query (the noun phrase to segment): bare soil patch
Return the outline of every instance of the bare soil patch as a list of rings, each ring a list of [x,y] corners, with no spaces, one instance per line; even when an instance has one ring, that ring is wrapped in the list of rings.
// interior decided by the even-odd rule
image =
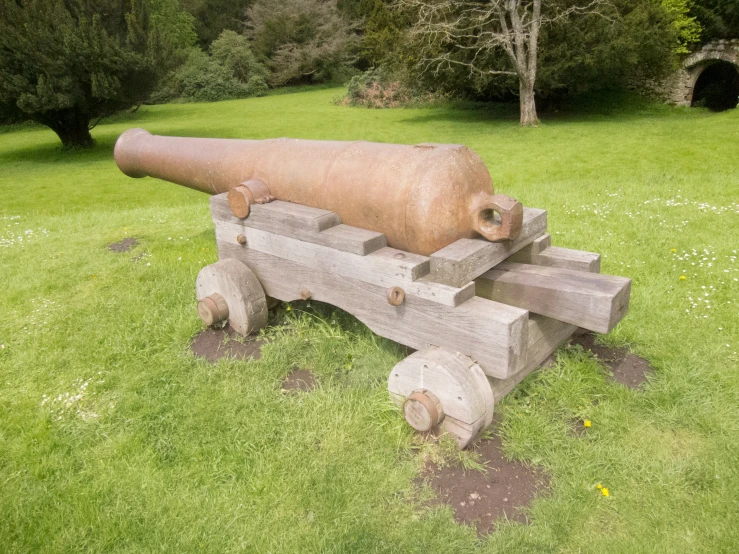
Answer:
[[[578,344],[592,353],[605,364],[612,374],[614,380],[629,388],[639,389],[654,371],[648,361],[629,352],[627,348],[613,348],[596,344],[594,334],[585,334],[573,339],[572,344]]]
[[[131,248],[139,243],[137,241],[135,237],[131,237],[122,240],[118,242],[109,244],[108,246],[109,250],[121,253],[130,251]]]
[[[227,326],[221,329],[210,328],[203,331],[194,338],[191,347],[192,351],[196,356],[204,358],[211,363],[215,363],[220,359],[226,357],[239,360],[254,359],[259,359],[261,355],[261,347],[264,343],[263,339],[256,337],[241,338],[231,327]]]
[[[467,470],[458,466],[450,466],[439,468],[433,464],[427,465],[423,478],[436,491],[438,500],[452,507],[456,521],[476,527],[479,536],[484,536],[493,531],[496,522],[502,518],[523,523],[529,522],[523,509],[540,491],[548,489],[549,478],[546,474],[534,468],[530,468],[517,461],[509,461],[503,456],[500,437],[496,434],[493,438],[477,442],[471,448],[479,454],[488,471]]]
[[[575,436],[579,437],[583,437],[587,434],[587,429],[584,424],[584,419],[572,419],[570,427],[570,433]]]
[[[283,381],[281,386],[282,390],[287,392],[298,391],[307,392],[315,388],[316,382],[315,378],[310,371],[303,369],[294,369]]]

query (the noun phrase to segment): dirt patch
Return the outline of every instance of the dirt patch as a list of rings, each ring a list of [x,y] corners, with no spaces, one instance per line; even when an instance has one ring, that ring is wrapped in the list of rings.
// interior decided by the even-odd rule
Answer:
[[[118,242],[114,243],[108,245],[109,250],[121,253],[130,251],[131,248],[139,243],[137,241],[135,237],[131,237],[122,240]]]
[[[648,361],[629,352],[627,348],[613,348],[596,344],[594,334],[585,334],[573,339],[572,344],[579,344],[586,350],[591,352],[608,367],[614,380],[629,388],[639,389],[654,371]]]
[[[544,473],[533,468],[528,468],[519,462],[506,460],[502,453],[500,437],[496,434],[492,439],[477,442],[470,448],[480,454],[481,460],[487,468],[486,472],[451,466],[439,468],[432,464],[427,465],[423,478],[437,493],[438,502],[442,502],[452,507],[456,521],[477,527],[478,535],[483,536],[493,531],[496,521],[502,518],[528,524],[528,520],[522,509],[541,491],[548,488],[548,477]]]
[[[587,427],[585,427],[585,421],[582,419],[572,419],[570,426],[570,433],[575,436],[580,437],[584,437],[587,431]]]
[[[210,328],[203,331],[196,336],[192,342],[191,349],[196,356],[204,358],[211,363],[215,363],[220,359],[225,357],[239,360],[252,359],[259,359],[261,355],[261,350],[264,340],[257,337],[242,338],[231,327],[227,326],[221,329]]]
[[[303,369],[294,369],[283,381],[281,387],[283,391],[291,392],[292,391],[298,391],[307,392],[315,388],[316,382],[315,378],[310,371]]]

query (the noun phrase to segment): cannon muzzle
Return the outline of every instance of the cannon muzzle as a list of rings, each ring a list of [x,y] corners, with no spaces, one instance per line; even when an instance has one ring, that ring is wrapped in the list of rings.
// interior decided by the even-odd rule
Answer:
[[[428,255],[462,238],[484,237],[494,242],[517,238],[521,228],[523,212],[522,204],[507,196],[494,194],[492,179],[486,167],[477,154],[463,145],[437,144],[399,145],[364,142],[319,141],[292,139],[247,140],[170,137],[152,135],[143,129],[130,129],[120,136],[115,147],[115,160],[122,172],[131,177],[152,176],[211,194],[224,193],[241,186],[246,204],[258,194],[261,202],[272,198],[336,212],[345,224],[383,233],[392,247],[424,255]]]
[[[133,178],[142,178],[148,175],[143,169],[139,163],[138,154],[146,138],[152,136],[148,131],[138,128],[134,128],[123,133],[119,138],[116,143],[114,151],[114,158],[119,169],[126,175]]]

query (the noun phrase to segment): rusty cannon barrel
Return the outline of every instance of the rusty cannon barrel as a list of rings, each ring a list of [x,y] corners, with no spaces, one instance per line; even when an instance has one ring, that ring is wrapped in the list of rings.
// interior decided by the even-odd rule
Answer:
[[[438,144],[400,145],[365,142],[318,141],[293,139],[247,140],[170,137],[152,135],[143,129],[130,129],[121,135],[115,146],[115,160],[122,172],[131,177],[152,176],[211,194],[229,192],[229,206],[238,217],[247,217],[250,205],[277,199],[336,212],[345,224],[386,234],[389,246],[427,256],[461,238],[484,237],[492,242],[515,239],[521,229],[523,209],[520,203],[510,197],[494,193],[492,180],[485,165],[476,153],[462,145]]]

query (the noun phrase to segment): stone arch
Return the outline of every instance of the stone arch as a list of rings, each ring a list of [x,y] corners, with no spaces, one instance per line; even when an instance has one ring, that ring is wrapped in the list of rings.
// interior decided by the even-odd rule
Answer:
[[[672,81],[670,99],[674,104],[685,106],[691,106],[693,102],[696,84],[705,70],[716,64],[731,64],[739,73],[739,39],[732,40],[718,40],[710,42],[684,60],[681,69],[673,76]]]
[[[695,81],[692,88],[691,106],[701,105],[715,111],[721,111],[736,108],[739,103],[739,65],[726,60],[717,60],[702,68]]]

